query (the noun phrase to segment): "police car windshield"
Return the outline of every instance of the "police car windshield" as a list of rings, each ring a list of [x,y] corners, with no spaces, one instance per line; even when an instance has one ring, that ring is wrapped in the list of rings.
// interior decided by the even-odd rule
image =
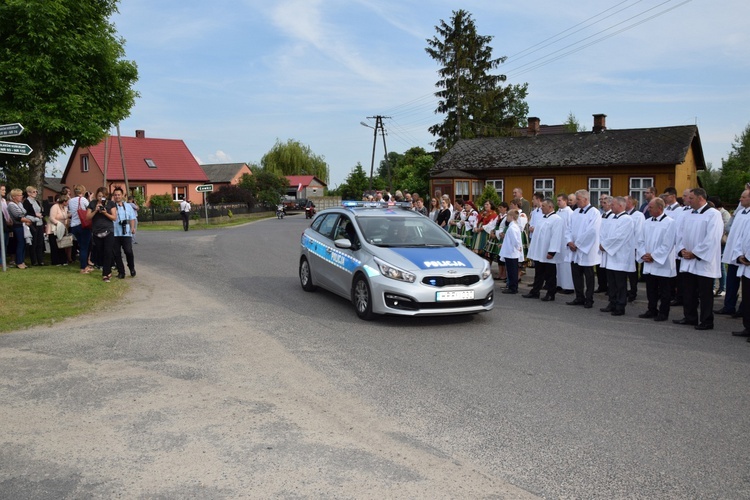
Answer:
[[[455,246],[455,242],[448,233],[425,217],[391,217],[387,216],[379,217],[368,216],[359,218],[359,224],[365,240],[374,245],[382,247],[444,247]]]

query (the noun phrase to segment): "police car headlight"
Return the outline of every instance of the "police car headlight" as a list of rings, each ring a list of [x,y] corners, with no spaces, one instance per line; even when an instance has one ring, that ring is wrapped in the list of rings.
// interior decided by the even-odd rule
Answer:
[[[487,262],[485,261],[481,276],[483,280],[488,279],[491,275],[491,265]]]
[[[388,278],[400,281],[411,283],[415,282],[416,278],[414,274],[398,268],[392,266],[379,259],[375,259],[375,260],[382,275]]]

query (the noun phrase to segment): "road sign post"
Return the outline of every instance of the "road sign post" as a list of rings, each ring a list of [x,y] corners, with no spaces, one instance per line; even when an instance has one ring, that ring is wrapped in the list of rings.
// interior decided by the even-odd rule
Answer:
[[[206,192],[213,192],[213,184],[206,184],[202,185],[196,186],[196,191],[203,193],[203,201],[204,209],[205,213],[206,225],[208,225],[208,214],[207,209]]]
[[[0,125],[0,138],[19,136],[23,132],[24,128],[20,123],[14,123],[12,124],[4,124]]]
[[[23,155],[29,155],[33,150],[29,145],[21,143],[8,142],[4,141],[0,141],[0,153],[4,154]]]

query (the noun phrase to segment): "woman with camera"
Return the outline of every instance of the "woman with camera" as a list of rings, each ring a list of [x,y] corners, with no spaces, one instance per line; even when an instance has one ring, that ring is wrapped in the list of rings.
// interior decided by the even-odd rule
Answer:
[[[107,198],[108,190],[104,186],[97,189],[95,197],[89,205],[87,209],[87,219],[92,221],[92,229],[94,244],[95,260],[102,263],[102,278],[104,282],[110,282],[113,258],[114,238],[114,222],[117,218],[116,207],[115,203]]]

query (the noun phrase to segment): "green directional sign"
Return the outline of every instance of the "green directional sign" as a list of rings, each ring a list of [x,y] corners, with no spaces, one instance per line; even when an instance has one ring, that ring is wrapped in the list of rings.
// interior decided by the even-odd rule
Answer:
[[[29,145],[21,143],[16,143],[10,142],[0,141],[0,154],[28,155],[33,151]]]
[[[19,136],[23,132],[24,128],[20,123],[15,123],[11,124],[0,124],[0,138]]]
[[[205,185],[200,185],[196,187],[196,191],[199,192],[212,192],[213,190],[213,184],[203,184]]]

